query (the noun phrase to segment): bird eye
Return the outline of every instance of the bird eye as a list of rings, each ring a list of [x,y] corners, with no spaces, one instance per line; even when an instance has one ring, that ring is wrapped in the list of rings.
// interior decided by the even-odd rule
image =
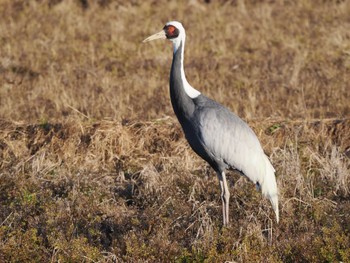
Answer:
[[[174,33],[176,28],[173,26],[168,26],[168,28],[167,29],[170,34],[173,34]]]
[[[175,38],[179,36],[179,31],[175,26],[169,25],[167,26],[164,27],[164,28],[167,38],[170,39]]]

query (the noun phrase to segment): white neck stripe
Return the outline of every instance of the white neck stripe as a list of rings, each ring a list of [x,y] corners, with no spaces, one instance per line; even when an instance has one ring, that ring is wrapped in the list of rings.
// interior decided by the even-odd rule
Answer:
[[[182,41],[181,60],[181,70],[180,68],[181,80],[182,80],[184,89],[186,93],[190,98],[194,98],[198,97],[201,93],[190,85],[187,80],[185,75],[183,62],[184,60],[184,55],[185,39],[185,35],[184,31],[182,31],[179,36],[178,38],[172,40],[174,49],[174,54],[177,52],[179,47]],[[181,34],[181,33],[183,33],[182,37]]]

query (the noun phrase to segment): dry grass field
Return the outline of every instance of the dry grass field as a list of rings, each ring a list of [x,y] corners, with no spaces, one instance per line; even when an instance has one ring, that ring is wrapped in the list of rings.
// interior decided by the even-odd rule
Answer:
[[[181,1],[57,0],[1,0],[0,5],[0,262],[350,262],[350,1],[308,1],[201,0]],[[171,108],[168,83],[172,54],[171,44],[165,41],[143,44],[142,39],[160,30],[168,20],[181,20],[187,31],[185,69],[189,82],[203,93],[225,105],[248,122],[256,133],[275,168],[280,192],[280,223],[276,224],[271,206],[245,177],[229,172],[231,226],[223,229],[219,186],[214,171],[189,148]]]

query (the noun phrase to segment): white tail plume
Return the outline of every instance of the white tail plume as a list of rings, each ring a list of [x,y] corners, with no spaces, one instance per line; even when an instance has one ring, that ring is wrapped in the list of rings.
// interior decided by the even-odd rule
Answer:
[[[263,195],[264,196],[269,199],[275,212],[277,224],[279,221],[279,214],[278,197],[278,193],[276,180],[275,175],[275,170],[269,160],[267,156],[264,153],[265,167],[265,175],[263,179],[260,183],[261,190]]]

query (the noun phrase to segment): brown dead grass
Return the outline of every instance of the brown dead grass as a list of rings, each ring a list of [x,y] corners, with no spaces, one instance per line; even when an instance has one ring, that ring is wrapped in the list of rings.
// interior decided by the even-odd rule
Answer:
[[[221,231],[221,213],[217,180],[214,173],[188,147],[175,120],[170,118],[153,122],[133,122],[122,125],[118,122],[71,123],[31,125],[2,121],[0,137],[1,153],[1,229],[3,236],[0,247],[4,259],[29,260],[65,260],[79,261],[85,259],[110,261],[114,258],[124,261],[167,261],[177,259],[181,261],[221,261],[225,260],[248,261],[264,261],[266,257],[273,261],[308,261],[347,260],[349,240],[349,160],[342,147],[349,144],[349,120],[301,121],[280,121],[250,122],[259,135],[277,170],[282,217],[279,226],[274,224],[274,217],[269,205],[245,178],[230,173],[230,187],[233,194],[231,208],[232,226]],[[20,257],[16,254],[18,250],[23,252]]]
[[[350,139],[349,86],[350,66],[349,1],[175,1],[136,1],[128,2],[108,0],[94,1],[69,0],[13,1],[5,0],[0,3],[0,229],[0,262],[219,262],[350,262],[350,188]],[[192,85],[230,108],[248,122],[256,132],[277,171],[277,179],[280,191],[281,222],[276,226],[270,206],[247,180],[234,173],[228,174],[232,201],[230,206],[232,226],[222,229],[218,183],[213,171],[190,150],[173,115],[168,97],[167,84],[171,58],[171,45],[163,42],[141,45],[142,39],[159,30],[165,22],[173,19],[182,21],[187,30],[186,67],[187,76]]]
[[[200,1],[187,1],[172,3],[147,1],[121,4],[117,1],[89,1],[89,8],[82,7],[78,1],[2,1],[0,8],[2,20],[0,30],[2,39],[0,65],[1,103],[0,118],[31,121],[89,117],[95,119],[121,120],[125,118],[150,120],[173,113],[168,101],[167,82],[171,57],[170,43],[161,42],[145,45],[141,44],[142,39],[161,28],[166,21],[173,19],[182,21],[187,30],[186,71],[191,84],[206,94],[225,104],[241,116],[247,118],[343,118],[349,115],[348,90],[348,81],[350,73],[349,40],[349,1],[299,1],[295,3],[276,2],[232,1],[206,4]]]

